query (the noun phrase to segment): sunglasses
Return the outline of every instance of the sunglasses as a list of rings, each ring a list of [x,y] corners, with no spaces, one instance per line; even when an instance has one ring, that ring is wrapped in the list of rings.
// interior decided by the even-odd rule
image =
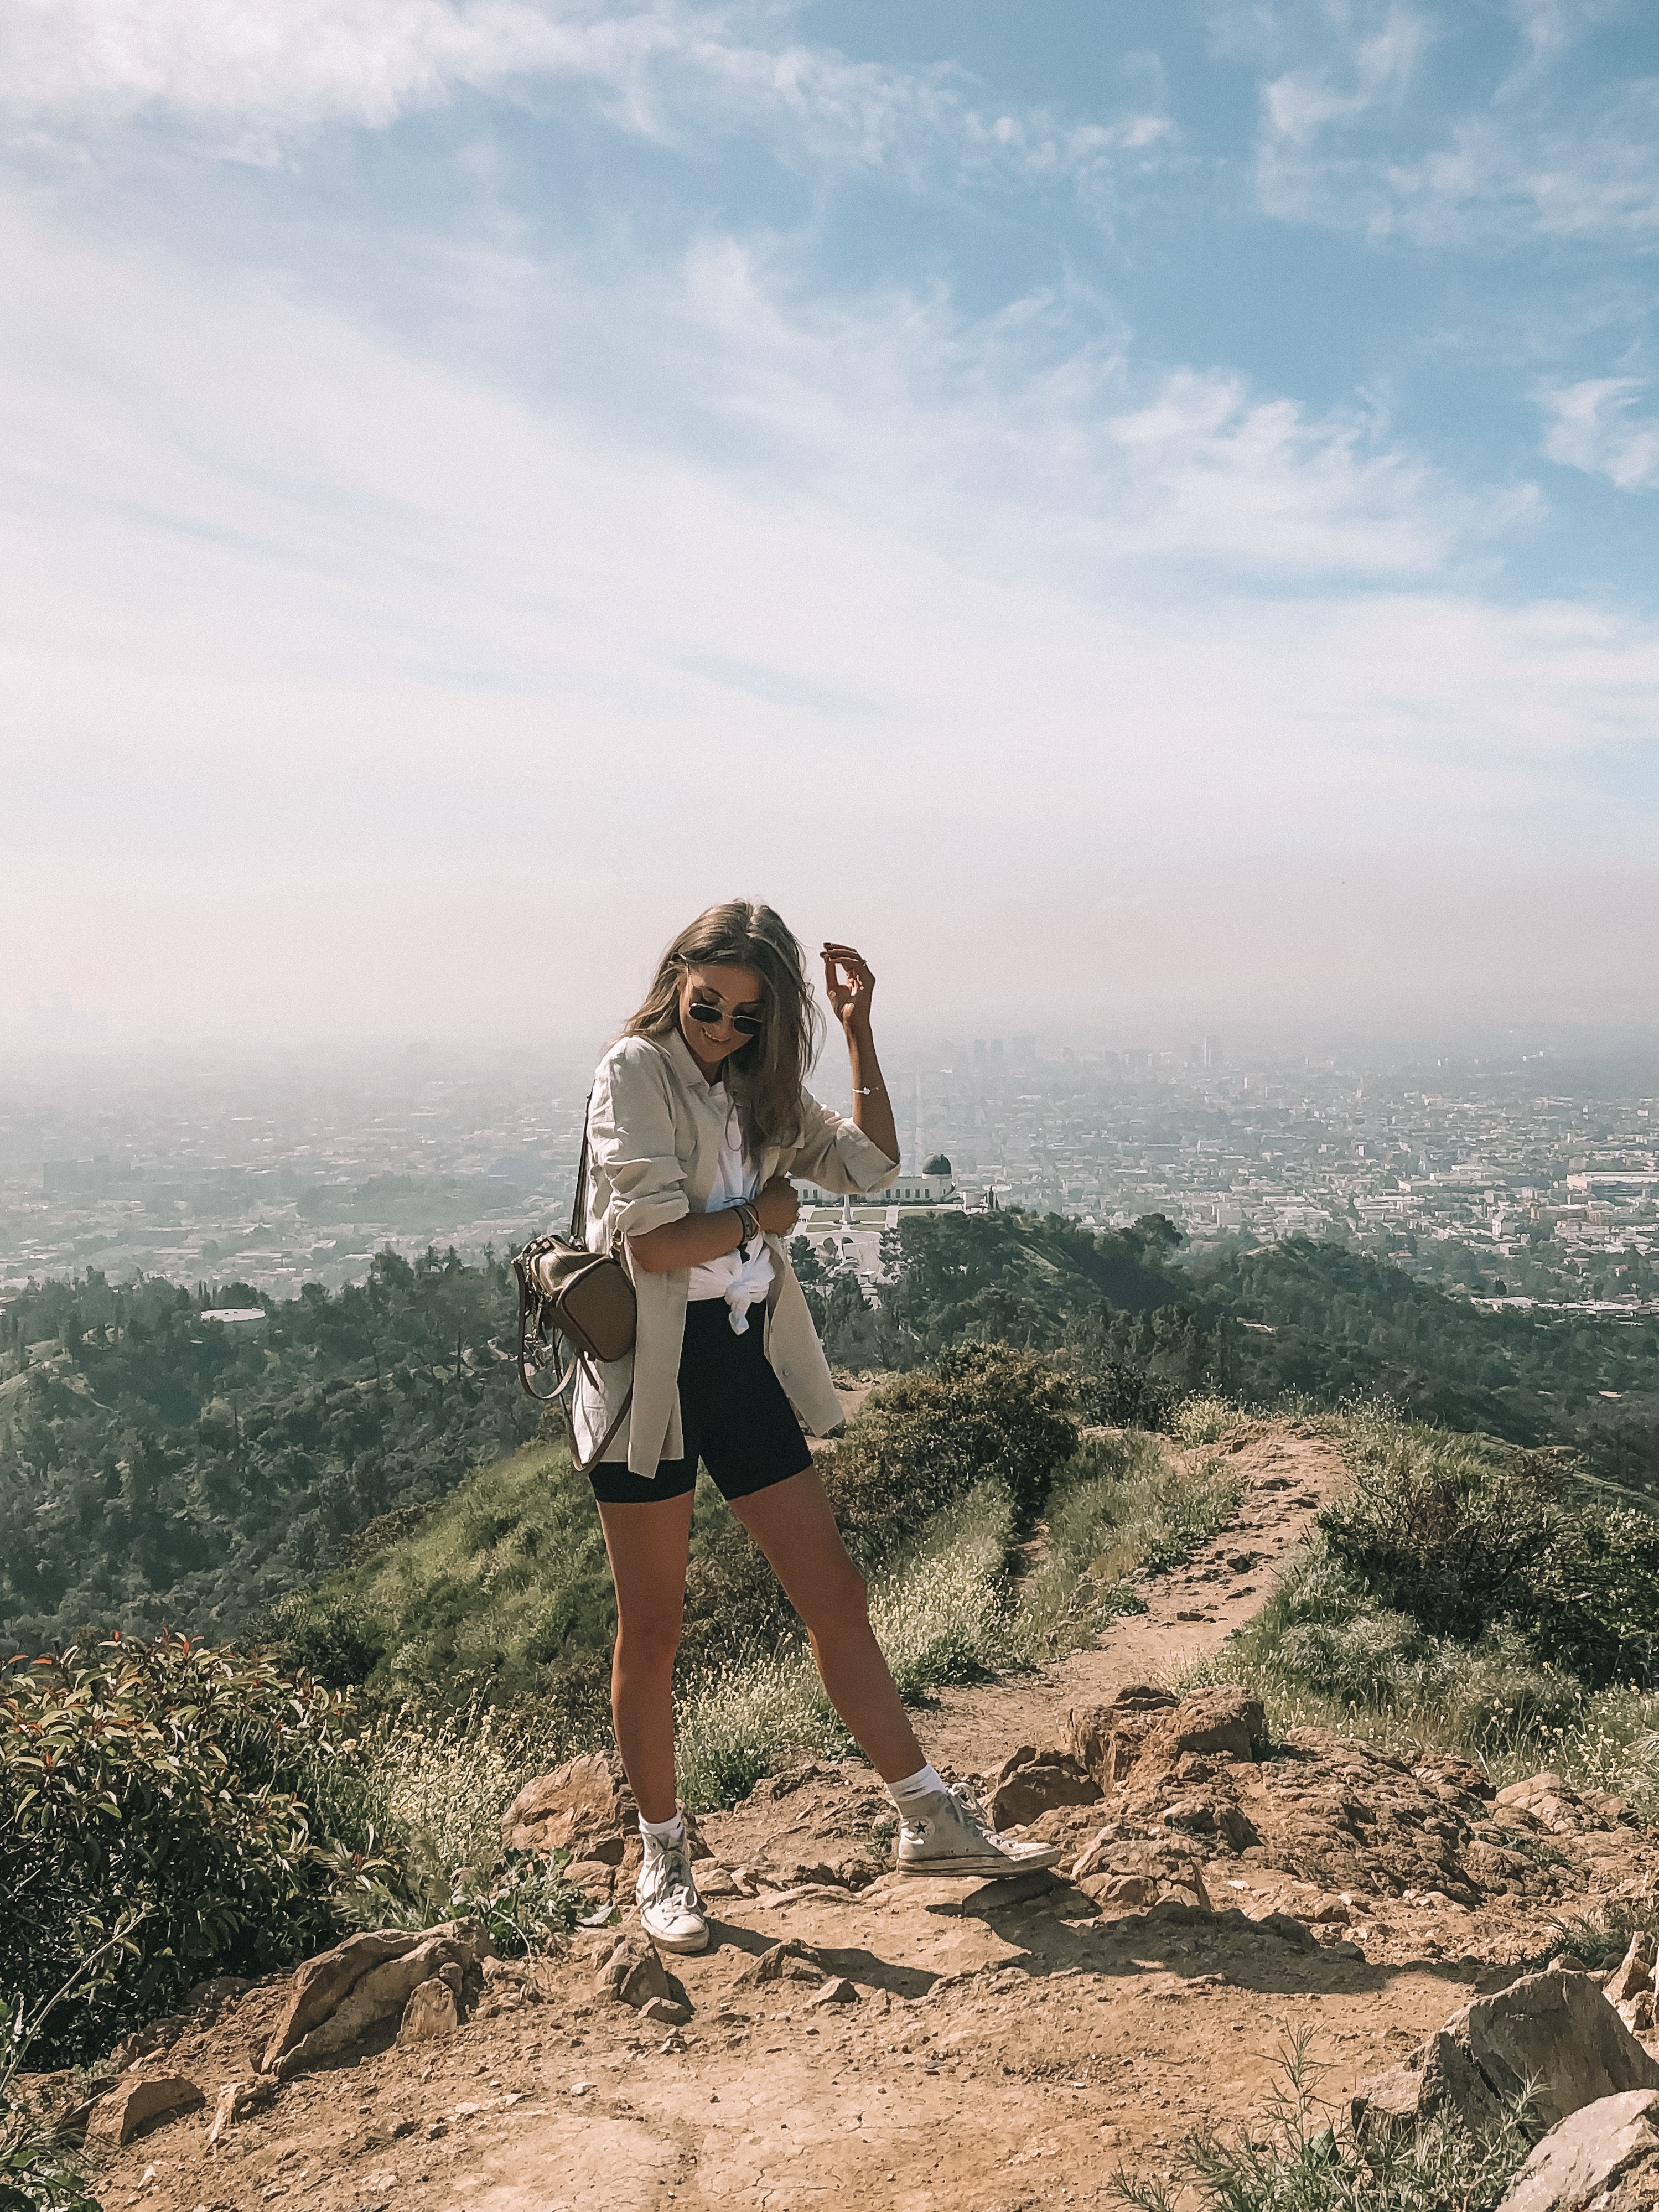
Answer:
[[[692,1001],[685,1010],[692,1019],[706,1026],[716,1025],[725,1018],[723,1009],[718,1006]],[[732,1026],[740,1036],[753,1037],[762,1034],[764,1025],[763,1018],[734,1012],[730,1018]]]

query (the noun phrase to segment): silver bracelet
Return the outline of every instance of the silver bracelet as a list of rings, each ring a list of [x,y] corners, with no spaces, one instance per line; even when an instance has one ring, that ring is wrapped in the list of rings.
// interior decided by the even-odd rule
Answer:
[[[852,1097],[867,1097],[877,1095],[884,1091],[884,1085],[864,1088],[854,1088],[851,1092]]]

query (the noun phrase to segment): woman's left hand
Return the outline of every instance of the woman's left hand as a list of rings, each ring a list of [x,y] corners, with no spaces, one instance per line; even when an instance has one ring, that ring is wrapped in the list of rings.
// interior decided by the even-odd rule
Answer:
[[[871,1024],[871,1004],[876,979],[866,961],[854,947],[828,942],[823,946],[826,994],[837,1019],[848,1033],[868,1034]]]

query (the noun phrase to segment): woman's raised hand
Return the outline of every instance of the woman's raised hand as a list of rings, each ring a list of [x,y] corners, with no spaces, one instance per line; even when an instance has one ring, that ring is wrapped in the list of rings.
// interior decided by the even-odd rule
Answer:
[[[793,1231],[799,1212],[799,1199],[793,1183],[785,1176],[775,1176],[765,1184],[754,1202],[756,1212],[763,1231],[769,1234],[787,1237]]]
[[[875,979],[866,962],[854,947],[828,942],[823,946],[826,995],[837,1018],[846,1031],[868,1033],[871,1021],[871,1006]]]

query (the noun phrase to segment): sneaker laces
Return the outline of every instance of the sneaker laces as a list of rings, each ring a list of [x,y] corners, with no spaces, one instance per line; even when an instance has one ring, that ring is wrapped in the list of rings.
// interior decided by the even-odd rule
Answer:
[[[689,1842],[665,1843],[653,1838],[653,1850],[648,1854],[644,1869],[649,1900],[654,1905],[673,1905],[682,1911],[697,1911],[699,1901],[690,1864]]]
[[[947,1793],[955,1802],[963,1817],[965,1825],[975,1832],[979,1839],[991,1848],[999,1848],[992,1836],[983,1808],[974,1793],[963,1784],[947,1789]]]

